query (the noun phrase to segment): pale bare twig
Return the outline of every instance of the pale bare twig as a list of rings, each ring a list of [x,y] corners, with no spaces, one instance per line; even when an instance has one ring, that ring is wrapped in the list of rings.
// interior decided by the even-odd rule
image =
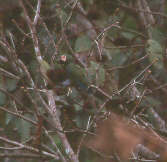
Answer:
[[[19,118],[31,123],[31,124],[36,125],[38,124],[34,121],[28,118],[21,114],[14,112],[13,112],[9,110],[7,110],[9,109],[1,106],[0,105],[0,110],[2,110],[6,112]]]
[[[12,73],[2,68],[0,68],[0,73],[1,73],[6,76],[10,78],[17,79],[15,80],[20,80],[20,77],[19,77]]]
[[[36,12],[33,23],[35,26],[37,25],[40,15],[41,1],[42,0],[38,0]]]
[[[4,142],[12,145],[17,146],[23,149],[25,149],[29,151],[35,152],[36,153],[40,153],[46,156],[47,157],[51,157],[57,160],[58,159],[59,159],[57,155],[52,154],[45,151],[39,151],[39,149],[26,145],[23,144],[16,141],[10,140],[4,137],[0,136],[0,140]]]
[[[60,130],[63,130],[59,117],[58,109],[56,107],[54,99],[54,94],[52,90],[51,90],[46,93],[48,98],[49,104],[49,112],[52,117],[52,119],[56,128]],[[69,143],[65,134],[61,132],[58,131],[57,133],[59,136],[61,140],[65,150],[66,150],[66,152],[70,160],[74,162],[79,162],[77,155],[75,154]]]
[[[42,158],[47,159],[45,158],[47,157],[36,154],[30,153],[22,153],[24,152],[20,153],[13,153],[9,152],[11,153],[0,153],[0,158],[7,158],[5,157],[14,158],[18,158],[16,159],[21,158],[33,158],[40,159],[38,158],[42,159],[40,158],[44,159]]]
[[[38,19],[39,21],[39,16],[38,16],[40,8],[39,9],[40,5],[40,0],[38,0],[38,8],[37,6],[38,12],[35,13],[38,14],[34,17],[36,17],[34,20],[34,22],[31,20],[28,14],[27,10],[24,5],[22,0],[19,0],[21,6],[23,10],[27,23],[30,30],[34,46],[34,48],[37,60],[39,61],[37,62],[41,62],[43,60],[42,57],[41,52],[39,46],[39,41],[37,37],[36,26]]]
[[[44,128],[45,135],[47,136],[51,143],[54,148],[56,148],[57,154],[61,157],[59,158],[63,161],[61,162],[67,162],[67,160],[66,159],[57,146],[54,139],[49,135],[48,131]]]

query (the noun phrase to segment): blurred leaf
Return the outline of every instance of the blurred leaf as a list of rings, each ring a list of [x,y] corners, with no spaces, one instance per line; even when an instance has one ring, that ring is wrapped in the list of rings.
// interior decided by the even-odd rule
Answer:
[[[57,146],[61,146],[61,142],[60,138],[56,135],[53,137],[55,142]]]
[[[105,79],[105,69],[103,68],[104,67],[95,62],[91,61],[90,63],[90,67],[88,69],[88,79],[89,79],[91,83],[96,83],[97,86],[103,86]]]
[[[39,65],[36,60],[31,60],[30,65],[29,63],[29,68],[32,73],[36,73],[36,69],[40,66]]]
[[[158,41],[151,39],[150,38],[147,42],[148,45],[147,50],[146,48],[148,55],[149,53],[149,58],[150,62],[154,61],[155,59],[159,59],[159,61],[154,64],[155,67],[159,69],[162,68],[163,65],[161,61],[162,61],[163,57],[162,55],[163,51],[162,47],[161,46]]]
[[[7,97],[6,96],[3,92],[0,92],[0,106],[3,106],[6,102]]]
[[[130,30],[134,29],[132,30],[137,30],[136,26],[137,27],[136,23],[134,23],[134,17],[130,16],[128,16],[127,18],[126,16],[126,21],[124,21],[124,25],[126,29]],[[131,33],[133,36],[135,35]]]
[[[22,119],[16,119],[15,122],[16,127],[18,130],[19,134],[21,137],[21,141],[24,141],[30,138],[30,133],[32,125],[32,124]],[[30,118],[30,115],[24,115],[29,118]]]
[[[78,112],[78,114],[75,118],[76,125],[80,128],[86,128],[89,116],[89,114],[80,112],[79,114]]]
[[[75,104],[74,105],[75,111],[78,112],[76,111],[81,111],[83,108],[81,105]]]
[[[130,32],[122,32],[121,35],[127,39],[132,39],[134,36],[134,34]]]
[[[14,118],[14,116],[8,113],[6,115],[6,125],[8,125]]]
[[[44,60],[41,60],[40,63],[40,69],[45,76],[47,72],[50,68],[51,68],[49,64]]]
[[[17,82],[19,81],[12,79],[10,79],[8,78],[6,82],[6,87],[9,92],[12,91],[14,91],[15,90],[17,86]]]
[[[147,42],[148,46],[147,50],[150,54],[151,53],[157,54],[156,58],[157,57],[161,57],[157,55],[159,54],[162,54],[163,51],[161,46],[158,41],[151,39],[150,38]]]
[[[156,27],[151,27],[147,29],[149,30],[149,31],[152,36],[152,39],[157,40],[159,41],[157,42],[162,42],[165,38],[164,34],[160,31],[161,30]]]
[[[98,75],[98,77],[96,81],[97,86],[103,86],[105,79],[105,69],[101,66],[99,66]]]
[[[162,103],[158,100],[152,97],[147,96],[146,100],[150,103],[149,104],[155,107],[159,107],[161,104]],[[147,103],[146,102],[146,104],[147,104]]]
[[[88,78],[92,84],[92,82],[95,82],[96,78],[96,73],[99,65],[96,63],[92,61],[91,60],[90,65],[88,69]]]
[[[88,36],[84,35],[83,35],[79,37],[78,37],[75,43],[75,51],[78,52],[82,52],[90,49],[91,47],[91,43],[92,45],[91,41]]]
[[[111,61],[113,66],[119,66],[124,64],[128,58],[125,53],[123,53],[119,50],[113,50],[112,53],[113,53],[112,56],[112,60]]]

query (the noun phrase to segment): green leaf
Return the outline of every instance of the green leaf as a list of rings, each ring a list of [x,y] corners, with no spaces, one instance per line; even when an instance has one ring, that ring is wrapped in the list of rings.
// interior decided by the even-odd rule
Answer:
[[[6,82],[6,86],[8,91],[11,92],[9,91],[14,91],[15,90],[17,86],[18,80],[10,79],[8,78]]]
[[[8,113],[6,115],[6,122],[5,122],[7,126],[14,118],[14,116]]]
[[[76,104],[74,104],[75,111],[78,112],[82,110],[84,108],[80,105]]]
[[[90,63],[90,67],[88,69],[88,79],[89,79],[91,83],[96,83],[97,86],[103,86],[105,79],[105,69],[100,65],[95,62],[91,61]]]
[[[75,43],[75,51],[77,52],[81,52],[89,50],[91,47],[91,43],[92,45],[91,41],[88,36],[84,35],[83,35],[79,37],[78,37]]]
[[[16,119],[15,122],[16,128],[17,128],[19,133],[21,137],[21,141],[24,141],[30,138],[30,133],[32,125],[32,124],[22,119]],[[29,118],[31,117],[28,115],[24,115]]]
[[[101,66],[100,65],[98,73],[98,77],[96,81],[97,86],[103,86],[105,79],[105,71],[103,67]]]
[[[89,79],[91,83],[95,82],[96,78],[96,72],[98,68],[99,65],[96,63],[92,61],[90,63],[90,67],[88,69],[88,79]]]
[[[53,138],[57,146],[61,146],[62,144],[60,139],[56,134]]]
[[[113,52],[112,57],[112,61],[111,61],[113,66],[118,66],[122,65],[126,62],[128,58],[126,54],[121,52],[120,50],[113,50],[112,54]]]
[[[134,36],[134,34],[129,32],[122,32],[121,35],[126,38],[128,39],[132,39]]]
[[[41,61],[40,62],[40,68],[43,74],[47,74],[45,73],[51,68],[49,64],[44,60],[43,60]]]
[[[158,42],[158,41],[151,39],[150,38],[147,42],[148,46],[147,51],[151,53],[157,54],[156,58],[157,56],[158,58],[158,54],[162,54],[163,51],[161,46]]]
[[[162,103],[158,100],[152,97],[147,97],[146,100],[149,104],[155,107],[160,107],[160,106]]]
[[[161,42],[165,40],[165,36],[163,32],[162,33],[161,29],[159,29],[156,27],[152,27],[148,28],[149,32],[152,37],[152,39],[157,40],[159,41],[157,42]]]
[[[3,92],[0,92],[0,106],[3,106],[6,102],[7,97],[6,96]]]
[[[163,50],[161,46],[158,42],[158,41],[151,39],[150,38],[147,42],[148,45],[147,52],[149,54],[149,58],[150,62],[152,62],[157,59],[159,59],[159,61],[154,64],[155,67],[159,69],[161,69],[163,64],[162,63],[163,55],[162,57]]]

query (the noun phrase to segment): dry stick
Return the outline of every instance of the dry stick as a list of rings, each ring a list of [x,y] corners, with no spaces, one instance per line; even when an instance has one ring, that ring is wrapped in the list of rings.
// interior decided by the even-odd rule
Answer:
[[[131,110],[130,118],[133,116],[141,102],[142,102],[142,98],[143,99],[146,92],[146,89],[145,89],[140,97],[132,111]]]
[[[90,120],[91,118],[88,119],[88,123],[86,129],[87,133],[95,121],[99,113],[100,112],[101,112],[103,108],[104,108],[107,103],[108,102],[111,100],[107,99],[106,99],[104,103],[101,105],[99,109],[93,117],[93,118],[90,123]],[[83,135],[80,141],[77,151],[77,156],[79,157],[80,150],[85,138],[86,138],[87,134],[83,134]],[[93,134],[91,135],[95,135],[97,134]]]
[[[43,19],[40,15],[39,12],[40,7],[39,6],[41,5],[36,5],[38,6],[37,9],[38,11],[35,11],[29,2],[27,2],[28,4],[35,13],[38,13],[38,16],[36,16],[36,22],[39,18],[40,20],[42,23],[42,24],[47,32],[49,36],[51,39],[51,41],[56,50],[56,55],[58,52],[58,50],[56,49],[58,49],[56,45],[52,35],[47,27],[47,26]],[[35,23],[35,19],[34,17],[34,21]],[[38,19],[37,20],[37,18],[38,18]]]
[[[66,44],[68,47],[70,51],[75,58],[82,67],[86,68],[86,66],[75,54],[75,53],[72,48],[69,42],[65,33],[64,34],[64,30],[62,30],[62,34],[65,40]]]
[[[48,99],[50,108],[50,115],[52,116],[53,120],[54,123],[56,128],[62,131],[63,131],[63,130],[59,117],[58,108],[57,110],[54,98],[54,92],[50,90],[50,91],[47,92]],[[75,154],[69,143],[65,134],[61,132],[57,132],[57,133],[61,140],[65,150],[70,160],[74,162],[79,162],[77,155]]]
[[[20,77],[17,76],[13,74],[8,71],[4,70],[6,69],[0,68],[0,73],[2,73],[8,77],[13,79],[20,80]]]
[[[1,106],[0,105],[0,110],[2,110],[8,113],[18,117],[28,122],[29,122],[34,125],[36,125],[38,124],[34,121],[18,113],[13,112],[9,110],[7,110],[9,109]]]
[[[111,96],[105,92],[100,88],[94,85],[90,85],[90,87],[94,88],[99,92],[105,96],[108,100],[112,101],[114,95],[115,96],[117,94],[119,94],[129,87],[129,86],[135,82],[136,84],[136,80],[142,76],[152,65],[158,61],[158,59],[154,59],[156,60],[153,60],[151,64],[149,65],[142,71],[134,78],[126,85],[115,94],[111,95]],[[106,102],[108,102],[107,100]]]
[[[44,22],[42,18],[41,19],[42,23],[49,36],[51,40],[50,40],[52,43],[55,49],[54,55],[53,56],[57,55],[58,53],[58,47],[55,43],[54,38],[53,40],[53,35],[52,35],[47,27],[46,23]],[[53,57],[53,59],[54,59],[54,58]]]
[[[6,91],[5,89],[1,88],[0,87],[0,91],[4,93],[15,101],[21,108],[26,108],[24,109],[29,110],[29,108],[22,104],[23,103],[19,100],[18,99],[18,98],[11,94]]]
[[[107,69],[107,71],[111,71],[115,70],[122,69],[126,68],[132,65],[136,64],[145,59],[149,56],[148,55],[147,53],[146,55],[134,61],[127,65],[118,66],[111,68]]]
[[[107,27],[103,29],[103,31],[99,34],[98,35],[96,39],[98,41],[99,40],[101,36],[104,36],[102,35],[113,27],[120,28],[118,29],[122,28],[117,24],[119,24],[118,20],[117,22],[115,22]]]
[[[125,8],[130,9],[136,12],[140,12],[149,13],[149,14],[162,16],[162,17],[167,18],[167,15],[165,14],[160,13],[162,12],[155,12],[141,9],[136,8],[132,7],[134,8],[127,6],[129,5],[126,5],[123,1],[119,0],[116,0],[120,2],[120,6]]]
[[[159,139],[162,143],[167,144],[167,141],[164,139],[156,132],[155,131],[152,127],[153,126],[149,126],[151,125],[147,123],[149,122],[146,122],[141,118],[138,116],[135,117],[147,128]]]
[[[64,156],[59,149],[56,144],[54,139],[49,135],[48,131],[44,128],[45,135],[47,136],[51,143],[56,149],[57,153],[59,154],[60,158],[62,161],[63,162],[67,162],[67,161]]]
[[[42,158],[46,159],[46,157],[43,157],[40,155],[28,153],[20,153],[22,154],[18,153],[19,154],[15,153],[10,153],[12,152],[8,153],[0,153],[0,158],[7,158],[5,157],[12,158],[18,158],[16,159],[21,158],[27,158],[25,159],[29,158],[33,159],[31,158],[37,158],[38,160]]]
[[[136,78],[137,80],[140,76],[141,78],[141,74],[142,76],[144,72],[145,74],[145,70],[146,71],[154,64],[158,61],[158,59],[154,59],[151,64],[146,67],[143,71],[140,72],[142,73],[140,73],[134,78],[126,85],[121,89],[117,92],[120,93],[126,89],[133,83],[134,83],[135,80],[136,82]]]
[[[19,31],[24,35],[29,38],[32,38],[28,35],[32,35],[29,33],[27,35],[27,32],[26,34],[22,28],[21,29],[18,23],[13,19],[12,21],[16,26]]]
[[[50,142],[55,149],[56,147],[56,150],[60,157],[62,161],[62,162],[66,162],[66,159],[65,158],[57,146],[54,139],[50,136],[46,128],[44,126],[43,128],[44,132],[46,136],[47,136],[50,141]],[[29,93],[28,91],[28,96],[31,100],[33,104],[34,104],[36,109],[35,110],[38,114],[36,99],[35,101]],[[38,93],[37,89],[33,89],[36,90],[37,94]],[[51,151],[55,153],[52,149]],[[57,131],[61,131],[59,130],[57,129]],[[39,96],[41,95],[39,94],[38,94]],[[41,96],[40,98],[42,98]],[[43,99],[42,100],[43,102]]]
[[[28,15],[28,13],[24,5],[22,0],[19,0],[20,4],[23,9],[27,22],[28,25],[31,32],[31,34],[33,42],[36,55],[36,57],[39,63],[42,61],[42,58],[39,46],[39,42],[36,33],[36,25],[39,19],[40,8],[41,0],[38,0],[37,8],[38,12],[37,10],[33,23],[32,21]],[[55,125],[58,129],[62,131],[64,129],[62,129],[58,114],[56,116],[53,111],[53,109],[56,113],[56,106],[54,102],[54,98],[53,95],[49,95],[51,96],[48,96],[49,103],[53,103],[49,106],[47,106],[47,105],[42,98],[42,102],[46,107],[49,113],[53,118],[53,121]],[[70,154],[68,154],[70,159],[74,162],[78,162],[78,160],[71,147],[64,133],[57,131],[59,132],[57,132],[61,139],[65,149]],[[48,94],[52,93],[50,92],[51,93],[46,93]],[[39,96],[41,99],[40,95]]]
[[[63,159],[65,159],[61,153],[59,149],[52,138],[52,137],[49,136],[46,129],[44,128],[43,127],[46,136],[48,137],[51,143],[56,149],[56,150],[60,156],[63,162],[64,161],[65,162],[65,160]],[[24,64],[23,62],[20,62],[23,69],[28,77],[28,78],[32,83],[32,87],[34,87],[33,89],[35,90],[36,89],[35,86],[36,87],[30,74],[27,68]],[[33,99],[28,90],[27,94],[30,99],[34,105],[35,111],[38,116],[39,111],[38,113],[38,110],[36,100]],[[54,153],[56,154],[55,151]],[[52,151],[53,153],[53,150]]]
[[[25,149],[29,151],[35,152],[36,153],[40,153],[44,155],[48,157],[51,157],[55,159],[56,160],[60,158],[56,155],[49,153],[45,151],[42,151],[40,152],[39,149],[26,145],[23,144],[12,140],[10,140],[4,137],[0,136],[0,140],[4,142],[12,145],[17,146],[23,149]]]
[[[19,0],[19,1],[24,13],[28,26],[31,32],[32,39],[34,46],[36,57],[38,62],[41,62],[42,60],[41,52],[39,46],[39,41],[37,37],[36,26],[39,19],[38,13],[39,14],[40,12],[41,0],[38,0],[38,5],[37,3],[38,7],[37,5],[38,12],[35,13],[38,15],[35,15],[34,21],[31,20],[25,7],[22,0]]]
[[[83,143],[86,136],[86,134],[83,134],[81,138],[80,142],[78,146],[77,153],[77,157],[79,157],[79,154],[81,149],[82,143]],[[90,126],[90,122],[91,116],[89,116],[86,128],[86,130],[89,130]]]
[[[127,46],[129,45],[125,46],[110,46],[112,47],[102,46],[102,47],[106,49],[121,49],[134,48],[141,47],[145,47],[145,45],[141,44],[134,44],[136,45],[131,45]]]
[[[65,28],[68,24],[72,16],[74,10],[77,5],[78,1],[79,0],[75,0],[75,1],[71,9],[71,11],[64,25]]]
[[[38,0],[36,12],[33,23],[34,25],[35,26],[36,26],[40,17],[40,12],[41,4],[41,0]]]
[[[57,146],[54,140],[49,134],[46,128],[44,127],[41,128],[43,129],[45,134],[48,138],[50,141],[50,142],[55,149],[56,147],[56,150],[62,161],[62,162],[66,162],[66,161],[63,155]],[[38,112],[37,107],[37,103],[36,102],[32,97],[28,91],[28,95],[32,102],[35,106],[36,109],[35,110],[38,114],[37,110]],[[57,153],[52,150],[51,151],[51,152],[55,154]],[[59,131],[61,130],[56,130]]]

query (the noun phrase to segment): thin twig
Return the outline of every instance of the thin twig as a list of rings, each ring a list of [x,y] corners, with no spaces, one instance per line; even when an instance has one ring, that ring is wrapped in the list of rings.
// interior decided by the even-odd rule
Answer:
[[[55,155],[47,152],[45,151],[39,151],[39,149],[26,145],[23,144],[16,141],[10,140],[4,137],[0,136],[0,140],[4,142],[15,146],[22,147],[22,149],[26,149],[26,150],[38,153],[40,153],[48,157],[51,157],[57,160],[58,158],[59,160],[58,156]]]
[[[1,106],[0,105],[0,110],[2,110],[10,114],[20,118],[28,122],[29,122],[34,125],[36,125],[38,124],[34,121],[26,117],[25,116],[18,113],[13,112],[9,110],[7,110],[9,109]]]
[[[40,15],[41,1],[42,0],[38,0],[36,12],[33,23],[35,26],[37,25]]]
[[[51,90],[47,92],[48,100],[49,104],[49,108],[50,108],[49,112],[52,117],[52,119],[56,128],[63,131],[63,129],[59,118],[59,114],[55,104],[54,96],[54,92]],[[75,162],[79,162],[77,155],[75,154],[69,143],[65,134],[61,132],[57,131],[59,132],[57,132],[61,140],[64,147],[64,149],[68,152],[66,152],[69,158],[70,160],[71,158],[71,161]]]

